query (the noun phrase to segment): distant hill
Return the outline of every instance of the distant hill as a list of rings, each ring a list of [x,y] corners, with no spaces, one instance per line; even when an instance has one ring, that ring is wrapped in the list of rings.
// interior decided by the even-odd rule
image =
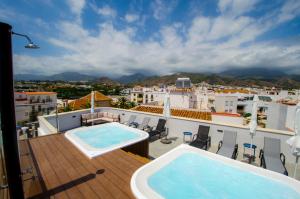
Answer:
[[[39,75],[27,74],[16,74],[15,76],[14,74],[14,79],[18,81],[22,80],[26,81],[35,80],[46,80],[48,76]]]
[[[123,84],[129,84],[135,82],[142,81],[148,77],[148,76],[145,75],[140,73],[134,73],[136,74],[122,76],[118,78],[114,79],[117,81]]]
[[[16,74],[14,77],[15,80],[23,80],[27,81],[32,80],[38,80],[45,81],[43,80],[58,81],[58,80],[65,81],[92,81],[97,79],[97,77],[92,76],[78,73],[76,72],[63,72],[65,73],[61,73],[48,76],[39,75],[27,74]]]
[[[210,84],[224,85],[231,86],[255,87],[274,87],[286,89],[300,88],[300,76],[294,75],[295,76],[286,75],[280,76],[279,73],[273,76],[269,77],[266,75],[258,76],[254,74],[243,75],[238,75],[234,76],[233,74],[229,75],[217,74],[213,74],[191,73],[177,73],[172,75],[160,76],[150,77],[142,81],[135,82],[131,84],[137,84],[147,86],[162,84],[170,85],[175,83],[176,79],[179,77],[189,77],[194,84],[203,82],[204,81]]]
[[[50,75],[51,79],[55,80],[72,81],[92,81],[97,79],[97,77],[83,74],[75,72],[63,72],[65,73],[56,74],[51,76]]]
[[[104,84],[110,85],[114,85],[125,84],[134,85],[138,84],[140,85],[149,86],[163,84],[169,85],[174,84],[177,78],[182,77],[189,77],[194,84],[203,82],[204,81],[210,84],[214,84],[236,86],[243,86],[248,87],[254,86],[261,87],[265,86],[270,87],[277,87],[287,89],[300,88],[300,75],[295,74],[291,75],[284,73],[284,71],[277,69],[251,68],[246,69],[232,69],[224,71],[220,73],[211,74],[205,73],[175,73],[171,75],[155,76],[148,76],[141,73],[137,73],[132,75],[122,76],[118,78],[98,77],[87,75],[82,74],[74,72],[67,72],[54,75],[48,76],[25,74],[21,74],[15,75],[15,80],[45,80],[80,81],[92,81]]]
[[[242,68],[230,69],[222,72],[217,75],[223,76],[236,77],[240,79],[245,79],[249,78],[256,79],[271,79],[283,77],[287,75],[283,70],[270,68],[258,68],[254,67],[256,68]]]
[[[97,79],[96,82],[101,84],[110,85],[119,85],[121,84],[117,81],[111,79],[107,77],[101,77]]]

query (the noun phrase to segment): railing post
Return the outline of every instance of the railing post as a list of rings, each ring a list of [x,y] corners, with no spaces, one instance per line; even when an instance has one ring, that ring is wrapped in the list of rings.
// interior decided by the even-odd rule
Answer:
[[[7,172],[7,180],[10,194],[10,198],[15,199],[24,199],[23,191],[21,171],[19,158],[18,143],[16,128],[15,112],[14,97],[13,74],[12,49],[11,40],[12,30],[11,32],[12,27],[10,25],[0,22],[0,101],[1,123],[2,136],[6,170]]]

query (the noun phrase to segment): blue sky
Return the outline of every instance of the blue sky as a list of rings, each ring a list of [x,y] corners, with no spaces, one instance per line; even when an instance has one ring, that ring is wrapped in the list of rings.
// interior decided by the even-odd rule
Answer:
[[[176,72],[217,72],[232,68],[265,67],[280,68],[291,73],[300,73],[300,0],[165,0],[127,0],[104,0],[100,1],[94,0],[1,0],[0,5],[0,20],[11,24],[15,32],[28,34],[35,42],[42,47],[38,50],[29,50],[24,48],[25,42],[23,38],[13,37],[15,74],[30,73],[48,75],[68,71],[73,71],[87,74],[113,76],[127,75],[137,72],[142,72],[154,74],[168,74]]]

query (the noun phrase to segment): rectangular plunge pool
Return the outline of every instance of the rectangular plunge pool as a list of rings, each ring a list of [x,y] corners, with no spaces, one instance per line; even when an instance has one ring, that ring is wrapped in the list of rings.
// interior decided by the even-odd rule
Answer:
[[[89,127],[82,127],[68,131],[64,135],[80,150],[87,156],[91,158],[98,156],[105,153],[116,149],[125,147],[142,141],[147,139],[149,135],[145,132],[140,130],[129,127],[120,123],[112,122],[113,123],[108,123],[100,125],[97,125]]]
[[[205,151],[186,145],[181,145],[170,152],[162,156],[150,163],[140,168],[133,176],[131,182],[131,186],[134,193],[137,198],[164,198],[168,199],[195,198],[215,199],[216,198],[237,199],[241,198],[248,199],[296,199],[300,198],[300,182],[286,176],[270,171],[250,165]]]

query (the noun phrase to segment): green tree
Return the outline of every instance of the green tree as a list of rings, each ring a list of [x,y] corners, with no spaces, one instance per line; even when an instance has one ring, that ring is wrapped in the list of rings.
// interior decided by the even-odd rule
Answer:
[[[121,99],[120,97],[115,105],[117,108],[128,109],[135,107],[137,105],[133,102],[129,101],[124,97],[121,97]]]

